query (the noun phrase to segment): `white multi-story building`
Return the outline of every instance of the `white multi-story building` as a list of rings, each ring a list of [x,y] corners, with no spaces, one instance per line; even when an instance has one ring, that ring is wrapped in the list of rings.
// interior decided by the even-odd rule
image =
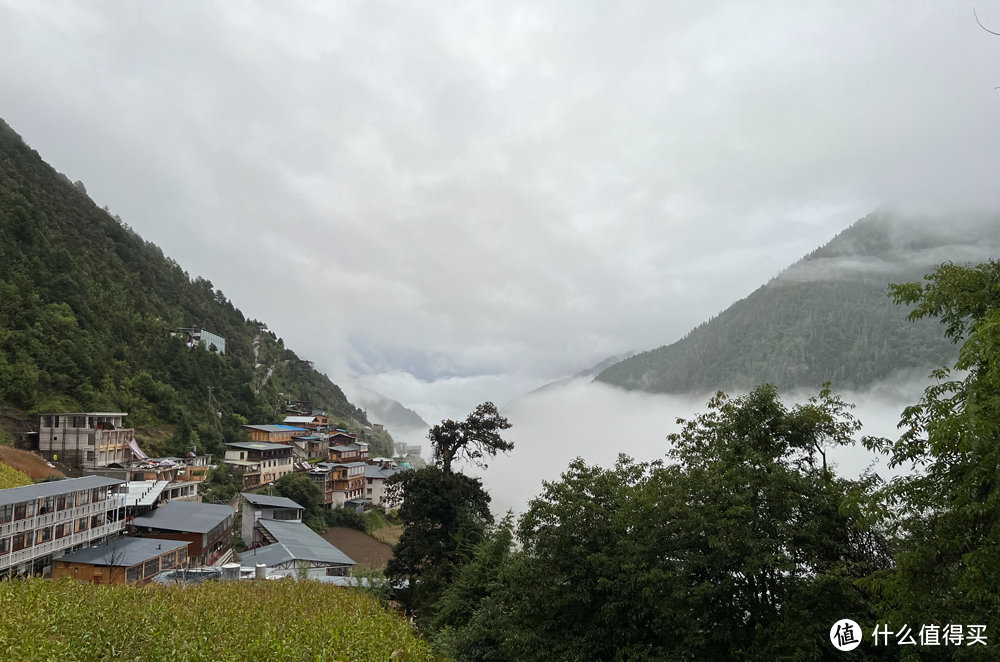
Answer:
[[[119,533],[125,523],[117,517],[119,509],[125,506],[124,495],[120,493],[125,481],[101,476],[88,476],[0,490],[0,577],[50,573],[53,560],[70,551],[80,549]]]

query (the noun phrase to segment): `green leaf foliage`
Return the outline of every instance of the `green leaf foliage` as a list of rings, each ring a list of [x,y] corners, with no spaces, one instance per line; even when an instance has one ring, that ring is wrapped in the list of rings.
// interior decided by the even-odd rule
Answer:
[[[140,429],[165,423],[176,427],[169,441],[147,452],[181,455],[192,449],[222,455],[224,441],[239,439],[242,424],[277,422],[283,398],[312,402],[359,431],[368,423],[363,412],[349,403],[340,388],[303,361],[260,321],[246,319],[230,300],[207,279],[191,276],[153,244],[145,241],[118,218],[97,207],[84,192],[50,167],[0,120],[0,401],[29,411],[126,411],[129,424]],[[190,349],[175,333],[185,327],[202,327],[226,338],[226,354],[220,355],[203,348]],[[381,453],[392,449],[380,438]]]
[[[937,381],[926,389],[920,401],[903,412],[899,439],[868,439],[866,444],[889,455],[891,465],[911,469],[884,490],[885,511],[895,513],[900,547],[895,570],[882,574],[875,583],[883,592],[884,605],[896,621],[988,624],[991,641],[1000,618],[1000,391],[1000,262],[991,261],[977,266],[941,265],[923,281],[892,286],[891,294],[898,303],[912,305],[911,318],[939,317],[948,338],[961,345],[954,372],[943,368],[936,373]],[[996,659],[976,650],[960,653],[971,659]]]
[[[460,659],[502,660],[661,659],[696,660],[813,660],[830,658],[829,626],[847,614],[870,629],[876,618],[871,599],[858,581],[891,565],[890,545],[861,507],[875,490],[874,480],[840,480],[822,458],[831,446],[849,443],[858,426],[846,404],[826,389],[808,403],[787,409],[767,384],[740,398],[714,397],[707,412],[682,424],[681,431],[672,437],[671,463],[636,464],[624,455],[611,470],[574,461],[559,481],[547,483],[517,524],[518,551],[502,528],[478,548],[454,578],[436,605],[437,646]],[[862,646],[855,659],[880,659],[882,652]]]

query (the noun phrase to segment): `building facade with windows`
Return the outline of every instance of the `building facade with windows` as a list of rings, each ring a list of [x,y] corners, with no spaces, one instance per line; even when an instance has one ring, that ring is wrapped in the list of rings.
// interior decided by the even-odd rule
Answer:
[[[40,415],[39,430],[39,452],[48,460],[81,469],[91,469],[147,458],[136,442],[134,429],[124,426],[125,412],[88,412],[83,413],[48,413]]]
[[[121,531],[124,523],[117,515],[125,503],[121,490],[124,484],[121,480],[98,476],[89,476],[0,490],[0,578],[51,573],[52,563],[67,552],[89,546]]]

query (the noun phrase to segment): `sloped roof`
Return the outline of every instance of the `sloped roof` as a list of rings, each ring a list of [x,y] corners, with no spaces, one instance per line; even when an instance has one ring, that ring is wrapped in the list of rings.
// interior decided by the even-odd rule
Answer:
[[[126,481],[94,475],[90,476],[45,482],[37,484],[0,490],[0,505],[14,504],[40,498],[45,498],[82,490],[119,485]]]
[[[266,450],[287,449],[291,447],[285,444],[266,442],[258,442],[252,441],[250,442],[235,442],[227,443],[225,446],[243,449],[260,450]]]
[[[292,500],[285,497],[246,493],[240,493],[245,500],[252,505],[270,508],[290,508],[304,510],[304,508]]]
[[[230,506],[222,504],[212,504],[183,501],[171,501],[149,513],[134,520],[135,526],[172,531],[196,533],[207,533],[236,513]]]
[[[316,416],[287,416],[283,419],[283,423],[288,424],[294,424],[311,423],[315,422]]]
[[[285,425],[243,425],[243,427],[267,432],[284,432],[291,431],[308,432],[308,429]]]
[[[161,555],[188,546],[188,541],[177,541],[136,537],[117,537],[95,547],[83,549],[66,555],[56,560],[73,563],[83,563],[104,566],[129,567],[157,557]]]
[[[270,567],[293,561],[304,561],[324,563],[335,565],[355,565],[354,561],[341,551],[317,534],[304,524],[296,522],[259,519],[256,525],[265,529],[278,542],[241,553],[241,561],[255,564],[262,563]]]

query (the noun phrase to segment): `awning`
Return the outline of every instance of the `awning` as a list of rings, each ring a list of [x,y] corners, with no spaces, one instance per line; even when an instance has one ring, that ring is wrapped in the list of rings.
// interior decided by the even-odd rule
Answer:
[[[133,439],[129,441],[129,447],[136,459],[143,460],[148,460],[149,458],[140,448],[135,440]]]

